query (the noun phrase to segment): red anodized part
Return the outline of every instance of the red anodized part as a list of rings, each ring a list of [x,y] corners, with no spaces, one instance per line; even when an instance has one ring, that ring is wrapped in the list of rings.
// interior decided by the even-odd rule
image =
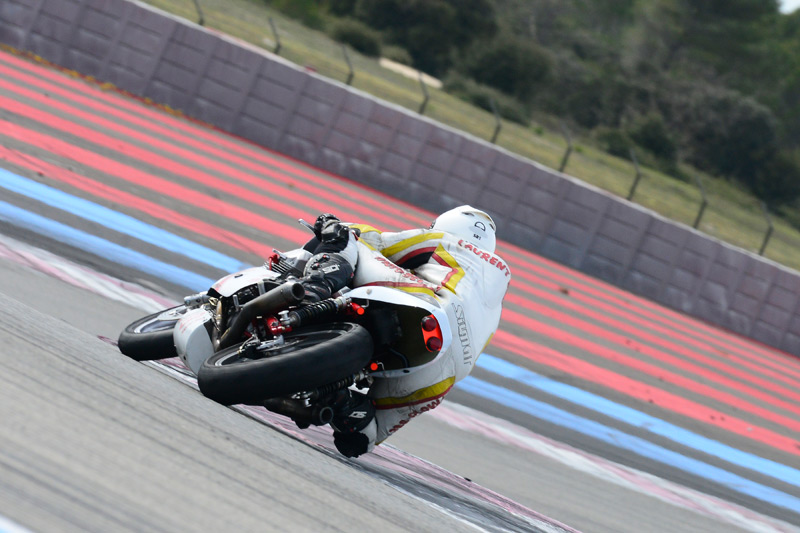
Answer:
[[[351,302],[348,310],[348,314],[354,314],[360,316],[365,314],[365,308],[354,302]]]
[[[273,336],[277,336],[287,331],[287,328],[283,327],[277,317],[270,317],[266,319],[266,324],[270,331]]]

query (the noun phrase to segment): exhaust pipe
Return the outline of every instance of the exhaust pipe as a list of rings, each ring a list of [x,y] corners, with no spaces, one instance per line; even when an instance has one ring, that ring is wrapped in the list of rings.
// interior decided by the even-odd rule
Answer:
[[[246,303],[232,320],[228,329],[220,338],[217,350],[229,347],[238,342],[249,324],[258,316],[273,314],[286,307],[299,304],[305,296],[305,290],[302,284],[298,282],[287,282],[261,295]]]
[[[333,409],[329,406],[316,406],[308,407],[300,405],[296,402],[285,398],[273,398],[265,401],[264,405],[269,411],[292,418],[298,425],[308,427],[309,425],[322,426],[330,423],[334,415]]]

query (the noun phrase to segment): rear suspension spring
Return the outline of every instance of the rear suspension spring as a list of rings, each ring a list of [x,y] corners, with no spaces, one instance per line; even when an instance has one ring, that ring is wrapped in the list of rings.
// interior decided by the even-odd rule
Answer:
[[[349,299],[342,297],[331,299],[327,299],[288,313],[286,326],[294,328],[306,323],[310,320],[332,315],[342,311],[350,304]]]

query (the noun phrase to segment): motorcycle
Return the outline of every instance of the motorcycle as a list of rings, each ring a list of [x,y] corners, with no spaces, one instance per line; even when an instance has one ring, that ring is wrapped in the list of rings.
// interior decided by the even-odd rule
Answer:
[[[305,290],[298,280],[310,255],[305,249],[282,253],[276,250],[264,264],[224,276],[206,291],[185,297],[183,304],[142,318],[128,325],[119,335],[118,346],[123,354],[138,361],[177,357],[195,374],[202,395],[223,404],[262,405],[271,411],[290,417],[302,428],[328,424],[333,418],[336,399],[341,390],[349,387],[368,388],[375,378],[405,375],[425,367],[446,350],[452,337],[446,311],[432,298],[425,298],[386,286],[360,285],[357,271],[355,288],[341,290],[328,299],[313,303],[304,302]],[[375,260],[365,246],[359,249],[359,265]]]

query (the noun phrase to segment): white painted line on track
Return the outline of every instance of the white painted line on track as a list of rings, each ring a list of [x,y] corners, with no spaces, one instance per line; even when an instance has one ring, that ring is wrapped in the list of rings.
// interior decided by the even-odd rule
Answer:
[[[468,407],[450,402],[446,402],[430,412],[430,416],[459,429],[486,437],[506,445],[514,446],[546,457],[577,470],[642,494],[648,495],[664,502],[747,530],[761,533],[784,532],[797,532],[797,528],[791,524],[757,513],[746,508],[649,474],[605,459],[535,433],[527,429]]]
[[[452,402],[448,402],[429,412],[432,416],[457,428],[487,437],[496,441],[548,457],[572,468],[671,504],[717,520],[760,533],[798,531],[795,527],[785,522],[765,516],[745,508],[654,476],[601,458],[539,435],[522,427]],[[55,277],[67,283],[140,309],[149,313],[173,306],[175,302],[147,288],[103,274],[41,249],[0,234],[0,256],[27,267]],[[2,529],[4,525],[0,515],[0,533],[15,533],[28,531],[23,529]],[[163,364],[157,364],[163,370],[167,370]]]
[[[0,515],[0,533],[31,533],[31,531]]]
[[[84,289],[150,313],[174,306],[176,302],[153,291],[136,284],[123,281],[82,266],[42,249],[34,247],[4,235],[0,234],[0,257],[48,275],[79,288]]]

